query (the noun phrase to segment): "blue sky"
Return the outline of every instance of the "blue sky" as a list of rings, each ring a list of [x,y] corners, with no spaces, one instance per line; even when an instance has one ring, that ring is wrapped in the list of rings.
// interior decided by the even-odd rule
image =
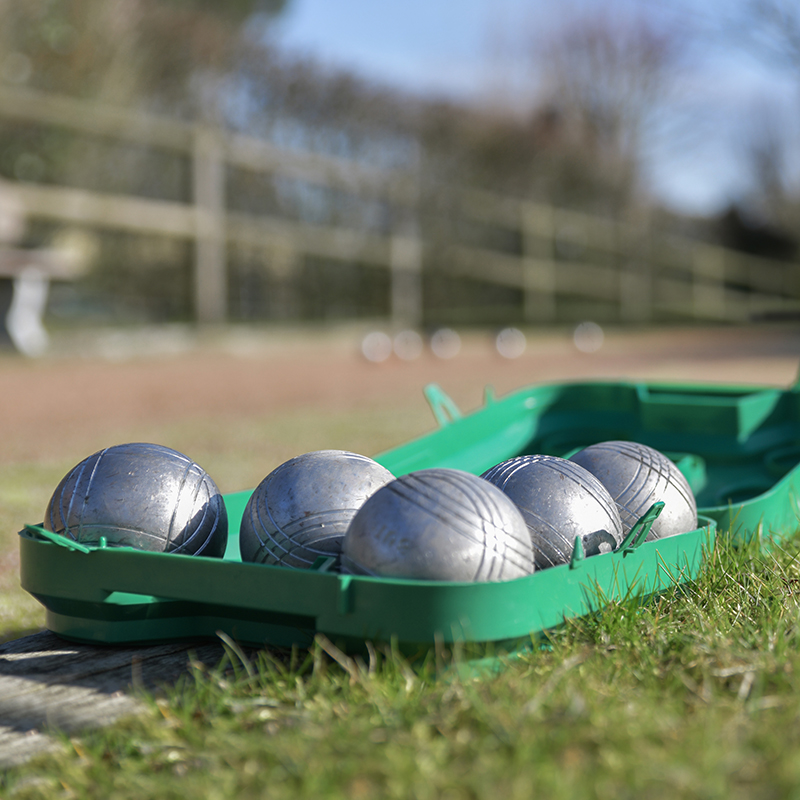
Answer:
[[[547,29],[566,0],[406,0],[402,3],[381,3],[369,0],[292,0],[274,32],[279,43],[286,48],[313,57],[322,63],[345,68],[371,80],[413,92],[454,96],[472,103],[501,94],[506,101],[529,102],[535,86],[518,47],[521,31]],[[675,119],[682,123],[682,139],[657,141],[643,157],[650,188],[667,204],[690,213],[713,213],[739,192],[748,179],[741,158],[746,129],[764,98],[794,94],[794,88],[784,79],[739,51],[705,48],[685,75],[674,108]],[[596,7],[601,0],[573,0],[572,5],[582,2]],[[705,11],[717,1],[709,0],[701,5]]]
[[[288,11],[279,26],[279,40],[287,47],[316,56],[322,61],[347,67],[378,80],[414,90],[439,91],[469,95],[481,78],[489,27],[493,26],[492,4],[484,0],[462,0],[457,3],[408,0],[402,3],[383,3],[364,0],[291,0]]]

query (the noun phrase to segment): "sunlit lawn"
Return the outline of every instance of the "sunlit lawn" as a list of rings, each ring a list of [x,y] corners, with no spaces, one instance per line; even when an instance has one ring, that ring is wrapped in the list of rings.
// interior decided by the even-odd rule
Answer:
[[[766,556],[751,548],[736,552],[724,543],[715,550],[699,581],[688,589],[672,591],[643,608],[632,602],[614,605],[595,618],[579,620],[554,633],[549,645],[509,663],[497,674],[471,675],[433,666],[415,671],[392,653],[379,654],[371,664],[338,663],[322,652],[235,654],[214,670],[200,667],[166,697],[152,701],[148,714],[80,738],[66,739],[63,753],[39,758],[3,779],[10,797],[172,798],[339,797],[495,798],[792,797],[800,786],[800,652],[798,648],[798,608],[794,590],[798,567],[795,545]]]

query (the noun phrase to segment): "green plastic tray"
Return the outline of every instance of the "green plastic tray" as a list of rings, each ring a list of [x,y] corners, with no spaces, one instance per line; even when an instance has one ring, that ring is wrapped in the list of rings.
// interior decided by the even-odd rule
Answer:
[[[711,384],[654,384],[619,382],[582,382],[528,386],[497,401],[488,389],[484,408],[463,417],[452,401],[436,384],[426,387],[426,394],[441,429],[381,455],[377,458],[396,475],[431,466],[457,467],[479,474],[503,460],[520,454],[537,453],[566,456],[592,443],[617,439],[636,441],[657,448],[675,461],[691,485],[701,513],[715,521],[720,532],[742,539],[757,535],[766,540],[778,540],[795,535],[799,521],[800,459],[800,386],[785,389]]]
[[[440,428],[375,457],[396,475],[433,466],[455,467],[479,474],[507,457],[527,453],[566,455],[597,440],[627,439],[649,444],[670,455],[687,477],[699,502],[702,528],[655,542],[642,543],[648,520],[616,552],[584,559],[578,551],[571,563],[513,581],[483,584],[410,581],[329,574],[322,563],[313,571],[241,563],[238,558],[238,526],[250,491],[225,496],[230,524],[229,546],[223,559],[156,554],[129,549],[78,547],[59,536],[46,537],[35,525],[20,532],[22,586],[45,605],[49,629],[65,638],[98,643],[127,643],[215,637],[220,630],[241,643],[308,646],[320,632],[347,650],[363,649],[365,642],[392,642],[408,653],[437,643],[491,643],[508,651],[573,617],[590,613],[611,601],[630,596],[647,596],[696,577],[717,532],[737,537],[783,538],[797,529],[797,484],[800,479],[800,395],[795,388],[784,389],[687,384],[659,385],[616,381],[534,385],[498,400],[487,390],[485,407],[465,416],[435,384],[425,389]]]
[[[160,554],[124,548],[75,548],[62,537],[43,538],[43,530],[30,525],[21,532],[21,582],[46,608],[47,627],[64,638],[93,643],[144,643],[215,637],[222,631],[243,644],[308,647],[317,633],[323,633],[348,652],[362,651],[366,642],[391,643],[406,654],[416,655],[437,643],[493,644],[507,652],[529,644],[538,634],[562,624],[567,618],[587,614],[614,600],[659,592],[695,577],[706,549],[714,540],[715,523],[703,518],[704,527],[682,535],[642,544],[648,526],[633,531],[617,552],[585,558],[575,553],[571,563],[504,583],[461,583],[383,579],[243,563],[238,560],[236,536],[232,533],[225,559]],[[225,497],[233,527],[237,527],[249,492]]]

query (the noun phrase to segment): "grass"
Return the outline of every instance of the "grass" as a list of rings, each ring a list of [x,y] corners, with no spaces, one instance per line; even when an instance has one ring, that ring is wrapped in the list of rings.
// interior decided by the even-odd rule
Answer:
[[[723,541],[714,549],[697,583],[672,590],[644,607],[634,600],[612,605],[596,616],[573,621],[551,635],[548,645],[507,663],[498,674],[475,676],[430,664],[414,672],[396,653],[380,652],[367,663],[346,661],[324,642],[308,652],[261,651],[247,655],[233,648],[214,670],[195,663],[192,674],[162,697],[149,697],[149,713],[77,739],[64,737],[64,752],[38,759],[0,779],[3,796],[18,798],[226,798],[230,797],[465,798],[497,797],[697,798],[790,797],[800,791],[800,666],[798,596],[800,561],[796,542],[766,554],[752,544],[736,550]]]
[[[737,549],[720,540],[695,583],[668,592],[644,606],[634,599],[611,605],[596,616],[575,620],[551,634],[548,644],[507,663],[497,674],[474,675],[431,662],[413,670],[395,652],[381,650],[365,662],[345,659],[323,641],[309,651],[263,651],[244,653],[229,646],[225,660],[212,670],[196,662],[184,680],[161,695],[147,697],[148,713],[79,737],[61,736],[65,748],[0,775],[0,796],[11,798],[193,798],[491,798],[719,798],[800,796],[800,606],[800,545],[794,541],[766,553],[755,542]],[[186,421],[178,426],[123,432],[120,436],[162,442],[188,453],[216,476],[224,492],[250,487],[281,461],[306,450],[336,447],[374,453],[429,429],[429,416],[397,409],[320,418],[300,412],[262,420]],[[0,466],[0,553],[6,553],[0,587],[0,635],[8,639],[42,625],[43,613],[12,580],[17,530],[23,522],[39,520],[50,493],[64,472],[86,454],[60,454],[47,463]]]

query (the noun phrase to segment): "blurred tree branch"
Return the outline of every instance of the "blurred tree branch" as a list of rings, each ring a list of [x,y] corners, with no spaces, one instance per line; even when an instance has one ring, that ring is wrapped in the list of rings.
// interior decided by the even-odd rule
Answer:
[[[652,16],[608,3],[595,12],[573,11],[553,30],[539,30],[531,37],[529,49],[533,73],[543,75],[543,95],[548,108],[561,119],[562,128],[570,131],[575,143],[575,158],[583,162],[587,171],[594,171],[620,205],[629,202],[637,187],[640,154],[644,145],[656,134],[656,127],[683,54],[683,40],[675,29]]]
[[[754,56],[770,64],[796,72],[800,82],[800,6],[792,0],[744,0],[734,5],[722,19],[722,34],[747,47]]]
[[[238,0],[215,3],[210,0],[121,0],[111,3],[100,0],[57,0],[47,3],[22,3],[5,1],[0,6],[0,68],[6,81],[25,83],[35,88],[125,105],[138,106],[191,118],[202,115],[209,98],[195,89],[198,74],[222,74],[233,67],[243,46],[245,24],[255,13],[269,19],[284,10],[288,0]]]
[[[707,18],[702,30],[709,42],[750,57],[776,76],[776,85],[781,77],[796,88],[793,94],[766,93],[752,103],[752,109],[741,130],[741,158],[748,171],[750,188],[740,200],[747,211],[761,221],[794,229],[800,210],[800,191],[797,184],[797,124],[800,104],[800,6],[793,0],[739,0],[724,7],[716,18]]]

